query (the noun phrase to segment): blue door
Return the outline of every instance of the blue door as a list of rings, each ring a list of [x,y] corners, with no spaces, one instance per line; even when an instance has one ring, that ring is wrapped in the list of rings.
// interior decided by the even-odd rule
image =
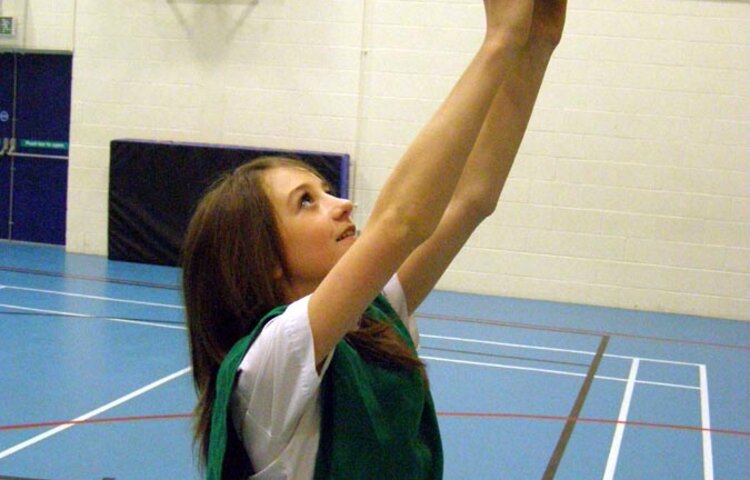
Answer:
[[[36,54],[12,53],[2,55],[0,89],[5,88],[10,84],[10,98],[9,121],[2,123],[6,127],[0,131],[4,138],[10,138],[10,151],[6,151],[2,166],[8,165],[6,196],[7,209],[1,210],[8,220],[1,231],[7,239],[61,245],[65,243],[65,218],[66,212],[72,55],[59,54]],[[0,110],[7,95],[0,90]],[[0,177],[2,183],[5,171],[3,167]],[[13,68],[5,69],[6,64],[10,64]]]
[[[0,56],[0,239],[9,239],[10,185],[11,157],[7,155],[10,147],[10,140],[13,136],[12,131],[13,105],[13,93],[15,62],[15,55],[3,52]]]

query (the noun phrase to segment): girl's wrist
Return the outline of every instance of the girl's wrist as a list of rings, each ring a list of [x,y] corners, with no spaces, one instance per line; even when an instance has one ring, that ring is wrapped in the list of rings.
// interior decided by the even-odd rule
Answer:
[[[554,52],[557,47],[557,43],[553,43],[541,41],[536,42],[530,41],[527,45],[527,49],[532,56],[536,59],[549,61]]]

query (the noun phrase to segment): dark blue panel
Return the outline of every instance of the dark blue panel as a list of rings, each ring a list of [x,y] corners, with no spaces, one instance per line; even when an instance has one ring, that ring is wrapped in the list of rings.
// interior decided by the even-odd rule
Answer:
[[[13,228],[12,237],[16,240],[64,245],[65,241],[65,225],[67,182],[67,162],[58,160],[38,159],[16,157],[15,164],[13,207]]]
[[[12,138],[13,91],[14,63],[14,54],[8,53],[2,53],[0,56],[0,148],[4,138]],[[8,239],[10,172],[10,160],[8,156],[0,155],[0,239]]]
[[[71,77],[72,55],[32,54],[18,54],[17,109],[17,118],[16,135],[19,152],[42,154],[66,155],[69,136],[71,92]]]
[[[131,262],[177,265],[183,237],[194,208],[206,190],[221,174],[257,157],[265,155],[291,155],[315,167],[345,199],[348,191],[347,176],[350,158],[347,154],[304,151],[290,151],[226,145],[162,142],[143,140],[115,140],[111,142],[108,239],[109,258]]]
[[[68,156],[68,149],[70,116],[72,55],[34,54],[18,54],[16,56],[17,71],[16,90],[16,122],[15,135],[18,152],[23,154]],[[15,240],[57,244],[65,244],[65,228],[68,160],[21,157],[15,157],[11,238]]]
[[[9,239],[9,233],[8,224],[9,220],[9,200],[10,178],[10,159],[6,156],[0,156],[0,239]]]
[[[0,54],[0,143],[5,138],[11,138],[12,129],[13,97],[14,54],[6,53]]]

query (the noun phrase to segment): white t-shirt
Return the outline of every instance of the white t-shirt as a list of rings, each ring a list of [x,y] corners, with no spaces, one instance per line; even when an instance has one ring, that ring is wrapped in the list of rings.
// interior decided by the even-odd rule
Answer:
[[[308,315],[309,295],[289,305],[283,314],[269,321],[244,357],[238,369],[240,374],[232,396],[231,413],[236,430],[240,432],[245,446],[256,472],[250,479],[313,479],[320,432],[321,409],[319,396],[322,379],[331,361],[333,352],[326,358],[319,375],[315,364],[313,340]],[[395,274],[382,291],[393,308],[404,321],[416,346],[418,344],[418,334],[415,318],[409,318],[404,292]]]

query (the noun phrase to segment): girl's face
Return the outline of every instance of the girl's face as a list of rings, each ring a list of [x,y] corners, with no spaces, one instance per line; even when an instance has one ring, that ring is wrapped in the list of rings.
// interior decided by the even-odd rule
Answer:
[[[263,172],[263,180],[268,195],[278,217],[282,243],[286,253],[289,278],[287,278],[287,301],[293,301],[313,292],[335,264],[343,255],[355,240],[355,226],[351,219],[352,202],[332,196],[329,184],[311,172],[301,168],[289,167],[276,167]],[[280,280],[281,270],[274,273]]]

